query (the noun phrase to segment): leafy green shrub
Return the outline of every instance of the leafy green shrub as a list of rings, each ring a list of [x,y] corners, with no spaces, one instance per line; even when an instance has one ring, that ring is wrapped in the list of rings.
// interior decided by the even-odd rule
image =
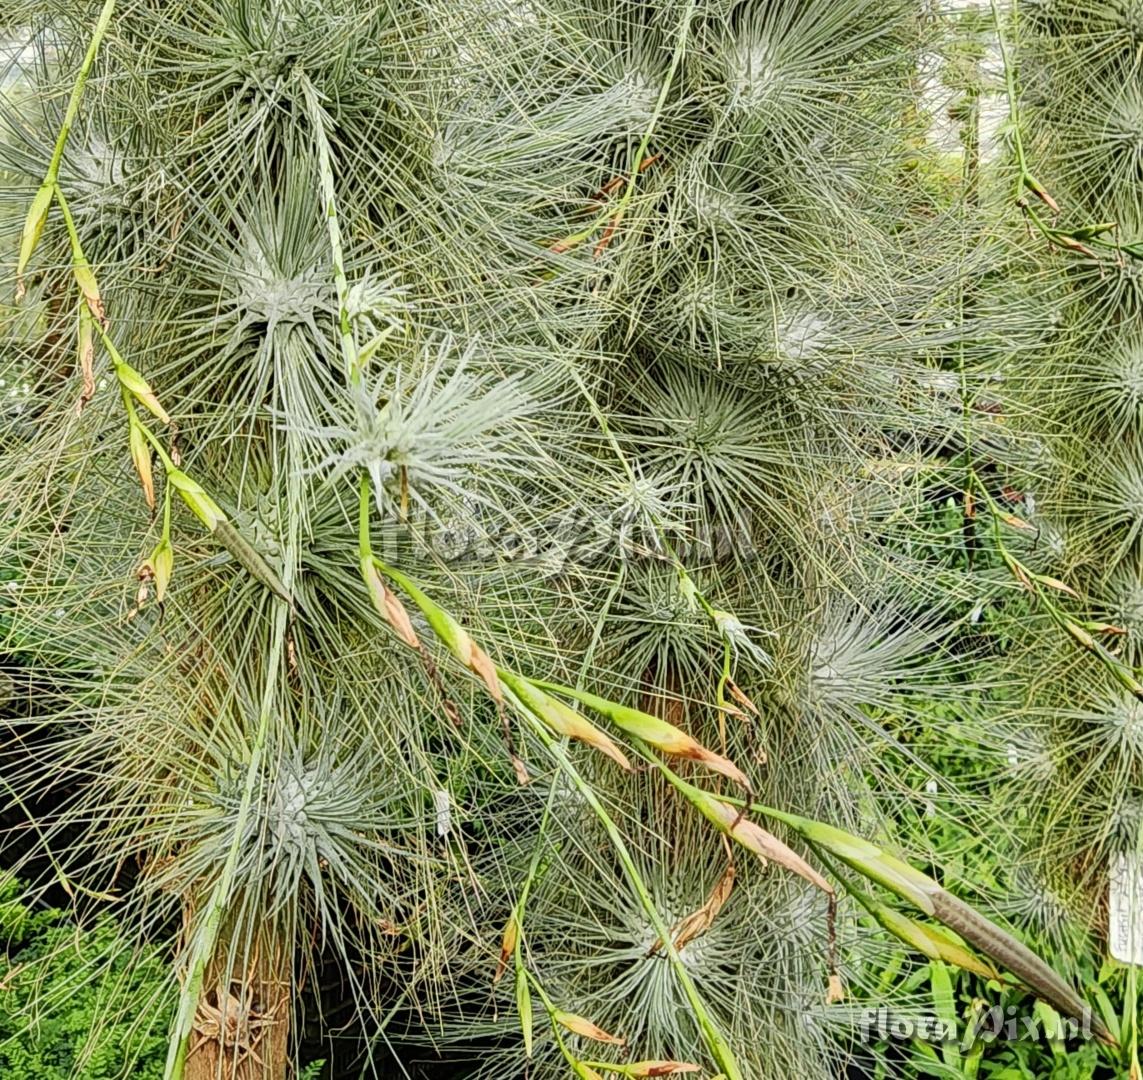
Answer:
[[[116,1080],[129,1076],[142,1080],[161,1080],[170,1008],[169,979],[167,964],[158,950],[148,947],[132,950],[110,916],[101,916],[87,929],[70,922],[66,912],[51,908],[35,910],[21,898],[21,888],[15,877],[0,876],[0,934],[5,942],[0,998],[0,1076],[8,1080]]]

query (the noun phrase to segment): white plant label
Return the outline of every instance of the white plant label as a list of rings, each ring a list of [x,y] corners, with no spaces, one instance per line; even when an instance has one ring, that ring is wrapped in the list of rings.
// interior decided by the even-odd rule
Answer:
[[[451,830],[451,804],[449,792],[444,789],[433,791],[434,805],[436,816],[436,829],[438,837],[444,838],[448,836]]]
[[[1136,853],[1120,853],[1112,857],[1109,879],[1109,946],[1112,958],[1125,963],[1143,965],[1143,861]]]

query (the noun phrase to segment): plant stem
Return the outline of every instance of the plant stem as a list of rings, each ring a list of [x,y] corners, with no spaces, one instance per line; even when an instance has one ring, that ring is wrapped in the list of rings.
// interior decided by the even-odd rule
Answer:
[[[318,100],[317,92],[308,78],[302,75],[303,87],[318,154],[323,206],[331,250],[333,274],[338,302],[338,322],[340,343],[347,381],[355,386],[359,383],[361,374],[358,353],[349,310],[349,288],[344,266],[344,254],[337,208],[331,150],[325,128],[324,113]]]
[[[115,9],[116,0],[105,0],[75,82],[72,89],[65,115],[58,134],[45,178],[45,182],[55,183],[58,177],[59,168],[71,128],[76,118],[87,80],[99,48]]]
[[[557,242],[553,247],[565,251],[577,246],[592,236],[601,225],[608,223],[609,232],[614,232],[632,199],[648,148],[660,118],[683,56],[697,0],[690,0],[680,22],[677,38],[670,64],[650,119],[637,148],[630,171],[626,180],[623,193],[615,207],[609,207],[599,215],[584,229]]]
[[[603,826],[627,878],[652,926],[663,943],[673,970],[686,996],[717,1067],[725,1074],[726,1080],[743,1080],[743,1075],[724,1036],[719,1032],[675,946],[668,927],[657,908],[619,829],[600,801],[593,787],[583,778],[569,758],[563,745],[546,730],[540,721],[521,707],[519,711],[561,769],[581,794]]]
[[[267,674],[242,795],[235,817],[232,840],[224,864],[212,889],[201,921],[194,934],[186,978],[181,989],[163,1080],[182,1080],[194,1020],[201,997],[206,966],[214,954],[220,933],[222,919],[230,902],[247,825],[261,779],[262,766],[274,709],[288,618],[288,608],[284,605],[275,605],[273,628],[267,662]],[[291,573],[288,563],[284,572]]]

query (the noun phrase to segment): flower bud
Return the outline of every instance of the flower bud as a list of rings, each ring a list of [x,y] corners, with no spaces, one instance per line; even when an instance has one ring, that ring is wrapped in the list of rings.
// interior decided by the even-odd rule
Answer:
[[[21,299],[25,291],[23,280],[23,275],[39,241],[55,194],[55,186],[53,182],[45,181],[39,188],[30,205],[23,228],[16,269],[17,286],[16,291],[17,300]]]
[[[138,401],[165,424],[170,422],[169,414],[162,407],[153,391],[145,379],[133,368],[120,358],[116,361],[115,368],[117,377],[122,386]]]
[[[138,423],[132,422],[129,428],[129,444],[132,460],[139,476],[146,502],[151,511],[155,509],[155,497],[152,466],[152,456],[151,447]]]
[[[524,1043],[526,1057],[531,1058],[533,1050],[533,1014],[531,996],[527,981],[526,971],[521,967],[517,969],[515,986],[517,1007]]]
[[[167,480],[179,493],[187,505],[212,533],[219,524],[227,520],[225,514],[198,483],[178,469],[170,469],[167,473]]]
[[[555,1021],[570,1032],[595,1041],[619,1046],[625,1045],[625,1040],[608,1033],[586,1018],[581,1016],[560,1010],[555,1010],[552,1015]]]
[[[91,315],[106,329],[107,323],[104,306],[96,277],[89,263],[83,256],[79,255],[73,259],[73,276]]]
[[[153,576],[156,598],[157,602],[162,604],[172,575],[174,554],[173,548],[168,537],[164,536],[151,554],[149,561]]]

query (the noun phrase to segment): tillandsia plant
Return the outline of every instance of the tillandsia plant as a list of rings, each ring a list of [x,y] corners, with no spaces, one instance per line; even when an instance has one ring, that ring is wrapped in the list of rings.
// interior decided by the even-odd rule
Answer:
[[[1074,987],[1000,925],[890,851],[897,820],[924,806],[904,772],[940,779],[911,743],[938,703],[973,697],[999,712],[1028,682],[1023,657],[985,667],[971,611],[1010,591],[994,567],[960,563],[965,533],[931,538],[918,524],[971,474],[992,511],[997,477],[1027,469],[1041,432],[1036,405],[1002,426],[986,341],[1035,338],[1034,313],[987,293],[1012,251],[987,236],[988,204],[935,198],[916,73],[945,24],[916,0],[713,1],[473,0],[391,5],[369,0],[108,0],[98,7],[12,0],[4,16],[27,46],[0,145],[11,269],[0,365],[23,391],[0,448],[0,648],[16,692],[3,702],[6,852],[93,911],[110,905],[140,941],[175,931],[167,1079],[282,1077],[301,1055],[303,1003],[314,1002],[331,1032],[349,998],[369,1071],[390,1075],[395,1044],[478,1061],[473,1076],[831,1075],[846,1051],[821,1017],[868,976],[844,883],[908,947],[976,971],[1002,968],[1063,1013],[1085,1009]],[[1058,579],[1022,549],[1003,552],[1045,590]],[[999,814],[966,798],[957,807],[986,836]]]
[[[1136,386],[1143,189],[1140,170],[1139,11],[1131,4],[1105,8],[1080,1],[992,8],[1002,52],[1012,154],[1010,165],[1025,196],[1015,200],[1030,229],[1020,276],[1037,280],[1052,309],[1034,363],[1016,370],[1025,394],[1039,399],[1045,426],[1053,433],[1038,460],[1038,477],[1015,514],[1002,512],[980,484],[1005,562],[1021,586],[1032,595],[1041,621],[1066,635],[1051,642],[1033,632],[1025,635],[1029,658],[1043,658],[1068,670],[1063,708],[1057,691],[1030,695],[1047,767],[1040,772],[1041,832],[1028,838],[1038,874],[1077,894],[1082,918],[1110,948],[1109,965],[1128,958],[1139,945],[1119,940],[1107,914],[1121,867],[1136,867],[1143,852],[1140,757],[1135,732],[1143,706],[1143,656],[1139,652],[1140,534],[1135,497],[1140,479],[1140,416]],[[1123,1070],[1140,1076],[1136,967],[1127,963],[1122,1018]],[[1028,563],[1045,533],[1053,550],[1048,574],[1034,572]],[[1024,536],[1025,559],[1013,550],[1014,526]]]

